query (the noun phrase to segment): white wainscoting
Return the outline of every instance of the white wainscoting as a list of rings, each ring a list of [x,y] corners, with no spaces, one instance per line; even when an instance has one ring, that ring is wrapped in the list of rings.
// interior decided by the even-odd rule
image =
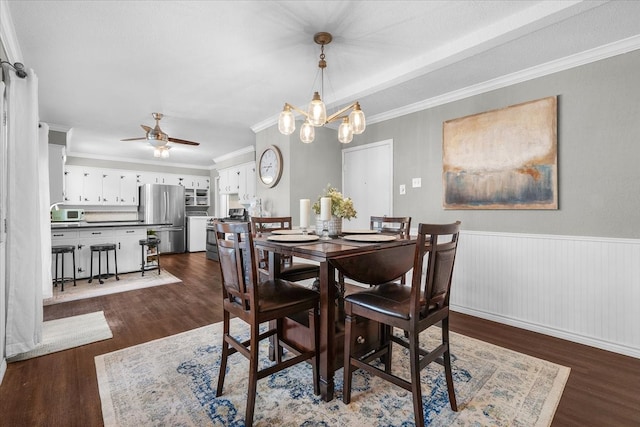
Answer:
[[[537,235],[463,231],[461,234],[452,287],[451,306],[452,310],[627,355],[640,358],[640,240],[548,235]]]

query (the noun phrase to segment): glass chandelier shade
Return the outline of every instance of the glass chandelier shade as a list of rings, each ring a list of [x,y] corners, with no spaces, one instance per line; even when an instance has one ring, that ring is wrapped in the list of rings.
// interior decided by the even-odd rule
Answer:
[[[312,125],[317,127],[322,126],[326,123],[327,117],[326,111],[326,107],[319,94],[319,92],[314,92],[313,98],[309,105],[308,110],[308,120]]]
[[[168,158],[169,156],[169,147],[165,145],[166,146],[158,146],[154,148],[154,157],[159,158]]]
[[[315,131],[314,126],[310,123],[309,119],[306,119],[300,130],[300,138],[303,143],[312,143],[315,137]]]
[[[354,134],[362,134],[366,127],[366,122],[364,114],[360,108],[359,102],[356,102],[354,107],[352,111],[349,115],[349,122]]]
[[[338,139],[340,143],[346,144],[352,142],[354,132],[352,128],[350,123],[349,118],[345,117],[343,121],[339,127],[338,132]]]
[[[290,106],[286,104],[284,108],[280,114],[278,122],[278,128],[281,133],[285,135],[291,135],[295,130],[295,118]]]

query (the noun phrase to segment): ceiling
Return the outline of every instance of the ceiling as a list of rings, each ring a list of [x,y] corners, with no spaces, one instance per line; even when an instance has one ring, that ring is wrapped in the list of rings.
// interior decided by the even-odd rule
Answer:
[[[319,85],[318,69],[319,49],[312,36],[322,30],[334,34],[333,42],[325,48],[327,64],[323,96],[330,112],[358,99],[370,123],[431,105],[452,94],[473,93],[471,89],[492,87],[486,82],[515,81],[551,65],[607,45],[625,43],[627,51],[639,48],[637,38],[640,33],[640,1],[164,1],[9,1],[9,8],[20,51],[16,59],[35,71],[39,80],[40,119],[56,130],[68,130],[68,153],[72,155],[200,168],[213,168],[214,160],[255,144],[255,132],[275,124],[285,101],[304,108]],[[154,159],[152,147],[144,141],[119,141],[124,138],[145,136],[141,124],[153,126],[152,111],[165,114],[160,127],[171,137],[200,142],[200,146],[173,145],[169,159]]]

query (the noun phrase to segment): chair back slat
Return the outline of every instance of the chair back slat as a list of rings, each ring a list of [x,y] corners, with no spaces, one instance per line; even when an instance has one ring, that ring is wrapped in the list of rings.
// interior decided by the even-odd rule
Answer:
[[[376,230],[382,233],[397,234],[402,238],[406,239],[409,238],[410,233],[411,217],[399,217],[377,216],[370,216],[370,230]]]
[[[245,311],[251,310],[257,298],[258,286],[254,286],[257,277],[254,245],[249,222],[235,222],[231,223],[215,222],[214,225],[216,230],[220,268],[222,277],[224,298],[242,306]]]
[[[419,225],[414,262],[414,274],[412,282],[412,293],[411,316],[426,316],[432,311],[448,307],[452,277],[459,237],[460,221],[452,224],[439,225],[423,224]],[[424,276],[417,273],[425,270],[424,261],[426,260],[426,272]]]
[[[290,216],[286,217],[251,217],[252,232],[255,237],[258,232],[268,232],[280,230],[288,230],[292,228],[292,221]]]

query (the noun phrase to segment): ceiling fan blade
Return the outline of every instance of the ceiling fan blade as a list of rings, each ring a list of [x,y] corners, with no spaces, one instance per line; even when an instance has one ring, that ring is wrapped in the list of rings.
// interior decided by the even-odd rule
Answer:
[[[173,138],[169,137],[168,140],[171,142],[183,144],[187,145],[191,145],[196,146],[200,145],[199,143],[181,139]]]
[[[145,140],[148,138],[144,137],[139,137],[137,138],[133,138],[121,139],[121,141],[130,141],[141,140]]]
[[[151,131],[153,129],[150,127],[145,125],[141,125],[141,126],[147,133]]]

